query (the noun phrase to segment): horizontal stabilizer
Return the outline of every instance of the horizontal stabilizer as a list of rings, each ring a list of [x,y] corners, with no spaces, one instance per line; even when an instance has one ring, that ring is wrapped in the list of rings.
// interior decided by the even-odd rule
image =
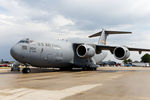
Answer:
[[[105,29],[105,32],[107,35],[112,34],[131,34],[133,32],[129,32],[119,31],[106,31]],[[102,32],[102,31],[89,36],[89,38],[100,36],[101,36]]]

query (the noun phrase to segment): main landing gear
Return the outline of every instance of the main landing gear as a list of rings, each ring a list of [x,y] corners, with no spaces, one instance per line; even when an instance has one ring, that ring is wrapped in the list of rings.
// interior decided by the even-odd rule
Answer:
[[[86,71],[96,71],[98,69],[94,67],[83,67],[83,70]]]
[[[72,67],[63,67],[59,69],[62,71],[72,71]]]
[[[23,68],[22,73],[30,73],[31,71],[31,69],[29,68]]]

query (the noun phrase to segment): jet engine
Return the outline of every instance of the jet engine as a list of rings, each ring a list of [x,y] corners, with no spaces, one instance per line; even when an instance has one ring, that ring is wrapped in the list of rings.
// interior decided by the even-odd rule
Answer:
[[[95,54],[95,50],[92,46],[88,45],[79,45],[76,50],[77,55],[82,58],[89,58],[94,56]]]
[[[123,47],[117,47],[115,48],[113,53],[116,59],[121,60],[127,59],[130,55],[130,53],[128,49],[129,48]]]

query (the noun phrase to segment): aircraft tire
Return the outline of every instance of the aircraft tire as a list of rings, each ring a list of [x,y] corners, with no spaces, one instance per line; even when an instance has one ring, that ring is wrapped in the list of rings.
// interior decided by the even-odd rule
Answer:
[[[72,67],[63,67],[59,69],[62,71],[71,71],[72,69]]]
[[[85,67],[83,67],[83,70],[86,71],[96,71],[97,69],[97,68]]]
[[[23,68],[22,73],[30,73],[31,71],[31,69],[29,68]]]
[[[26,70],[27,73],[30,73],[31,71],[30,67],[29,69],[28,67]]]
[[[98,68],[93,68],[94,71],[98,70],[96,69]]]
[[[18,68],[18,71],[20,71],[20,68]]]
[[[87,71],[88,68],[86,67],[81,68],[85,71]]]
[[[23,68],[22,73],[26,73],[26,70],[25,72],[26,68]]]
[[[11,68],[11,71],[13,71],[13,68]]]

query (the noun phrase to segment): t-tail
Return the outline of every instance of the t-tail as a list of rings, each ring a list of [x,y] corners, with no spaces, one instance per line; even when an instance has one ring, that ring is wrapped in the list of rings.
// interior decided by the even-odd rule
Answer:
[[[118,31],[109,31],[102,29],[103,30],[99,32],[89,36],[89,38],[100,36],[98,43],[99,44],[106,45],[107,36],[111,34],[131,34],[132,32]]]

